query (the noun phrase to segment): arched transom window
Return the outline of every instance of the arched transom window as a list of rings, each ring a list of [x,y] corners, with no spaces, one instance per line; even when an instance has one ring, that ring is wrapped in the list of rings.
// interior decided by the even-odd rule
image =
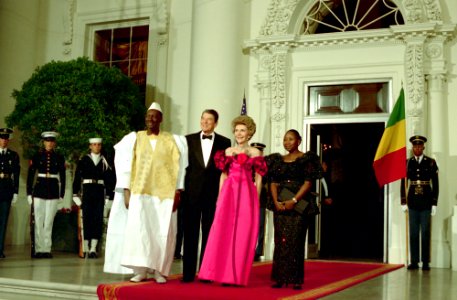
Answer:
[[[404,24],[404,20],[398,7],[390,0],[318,0],[307,13],[302,26],[302,35],[336,32],[357,31],[364,30],[386,28],[392,25],[400,25]]]

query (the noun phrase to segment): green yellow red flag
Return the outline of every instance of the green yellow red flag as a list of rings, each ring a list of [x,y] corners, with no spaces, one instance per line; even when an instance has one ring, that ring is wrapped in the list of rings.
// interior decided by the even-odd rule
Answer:
[[[405,109],[405,99],[403,87],[392,111],[380,142],[377,149],[373,164],[373,166],[378,183],[380,187],[387,184],[402,178],[406,176],[406,132]]]

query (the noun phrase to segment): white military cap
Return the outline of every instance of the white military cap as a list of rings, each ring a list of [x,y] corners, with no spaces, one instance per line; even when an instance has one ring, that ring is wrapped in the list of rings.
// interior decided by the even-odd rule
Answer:
[[[156,110],[162,113],[162,110],[160,104],[156,102],[152,102],[152,103],[148,109],[149,110]]]
[[[41,137],[45,140],[55,140],[58,135],[58,133],[53,131],[44,131],[46,132],[42,132]]]
[[[90,138],[89,141],[90,144],[97,143],[102,143],[102,138]]]

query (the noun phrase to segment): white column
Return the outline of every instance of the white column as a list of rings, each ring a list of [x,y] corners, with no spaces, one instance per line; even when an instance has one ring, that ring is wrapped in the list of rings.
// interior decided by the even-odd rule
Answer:
[[[442,36],[437,36],[430,40],[425,46],[426,69],[427,95],[427,101],[426,108],[428,112],[428,118],[426,135],[429,140],[426,146],[425,152],[436,159],[440,172],[440,193],[438,201],[437,213],[432,219],[431,246],[431,263],[432,267],[441,267],[448,268],[451,266],[452,248],[453,245],[449,239],[449,235],[444,233],[446,230],[446,220],[449,216],[453,208],[453,198],[448,196],[447,189],[448,187],[444,184],[446,175],[450,170],[448,165],[444,163],[448,157],[448,121],[446,107],[447,92],[446,85],[448,71],[445,47],[446,37]],[[455,221],[455,215],[451,218]]]
[[[428,75],[426,77],[428,84],[428,113],[429,117],[428,132],[428,136],[429,140],[426,146],[426,153],[436,159],[441,175],[441,192],[438,201],[437,214],[432,219],[431,246],[431,263],[432,267],[450,268],[451,264],[451,248],[454,244],[449,241],[447,235],[443,234],[445,231],[445,220],[449,215],[449,213],[452,209],[452,199],[446,198],[446,187],[443,186],[444,179],[442,174],[447,174],[449,168],[445,163],[447,155],[447,139],[444,137],[448,137],[447,116],[445,101],[444,88],[446,78],[445,74],[437,73]],[[454,215],[451,220],[454,224],[456,216]],[[453,248],[454,252],[457,248]],[[455,231],[453,234],[453,240]]]
[[[227,136],[231,136],[231,120],[240,114],[241,105],[243,96],[245,77],[247,73],[247,58],[242,55],[242,41],[247,36],[249,26],[245,21],[248,10],[249,2],[238,0],[215,0],[211,1],[195,0],[193,5],[192,30],[192,42],[190,88],[189,119],[188,127],[191,132],[198,131],[200,117],[203,110],[209,108],[216,109],[219,113],[220,117],[217,131]]]

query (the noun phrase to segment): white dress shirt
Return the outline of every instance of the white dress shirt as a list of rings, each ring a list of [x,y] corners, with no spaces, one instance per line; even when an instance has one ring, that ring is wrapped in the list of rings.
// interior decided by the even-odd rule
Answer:
[[[202,148],[202,152],[205,165],[206,167],[208,164],[208,163],[211,153],[212,147],[214,142],[215,136],[214,132],[210,134],[213,137],[210,139],[203,139],[203,132],[201,132],[200,135],[201,144]]]

